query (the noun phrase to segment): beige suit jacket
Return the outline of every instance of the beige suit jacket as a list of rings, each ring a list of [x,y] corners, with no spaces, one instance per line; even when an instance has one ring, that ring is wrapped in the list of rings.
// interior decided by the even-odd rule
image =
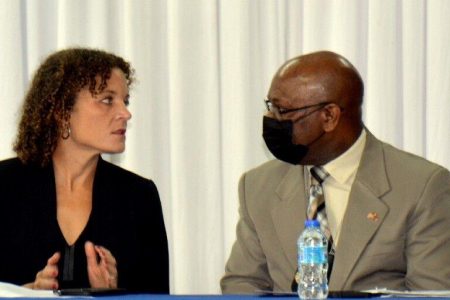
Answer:
[[[402,290],[450,289],[450,175],[448,170],[424,159],[402,151],[378,140],[368,132],[364,152],[350,194],[342,225],[340,238],[335,257],[333,270],[329,284],[330,290],[360,290],[378,287]],[[223,293],[253,293],[257,290],[290,291],[291,285],[296,268],[296,241],[303,227],[307,205],[303,166],[295,166],[274,159],[246,173],[241,178],[239,186],[240,206],[240,217],[237,227],[237,239],[232,249],[221,284]],[[376,213],[378,218],[368,217],[369,213]]]

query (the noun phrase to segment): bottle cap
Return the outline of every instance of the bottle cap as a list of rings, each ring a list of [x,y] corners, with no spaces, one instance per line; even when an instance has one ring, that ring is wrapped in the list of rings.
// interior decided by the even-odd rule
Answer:
[[[305,223],[305,227],[320,227],[320,224],[318,220],[314,219],[315,220],[306,220]]]

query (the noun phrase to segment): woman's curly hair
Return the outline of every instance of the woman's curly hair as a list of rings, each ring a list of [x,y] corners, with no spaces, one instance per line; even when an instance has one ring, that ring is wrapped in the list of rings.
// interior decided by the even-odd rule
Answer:
[[[16,140],[14,144],[14,150],[19,158],[24,163],[34,163],[44,167],[51,161],[58,139],[67,130],[71,113],[76,95],[81,89],[88,87],[92,95],[102,92],[110,78],[112,69],[117,68],[123,71],[128,85],[132,84],[134,71],[128,62],[122,58],[110,53],[101,50],[82,48],[70,48],[53,53],[42,63],[35,73],[30,87],[25,97]]]

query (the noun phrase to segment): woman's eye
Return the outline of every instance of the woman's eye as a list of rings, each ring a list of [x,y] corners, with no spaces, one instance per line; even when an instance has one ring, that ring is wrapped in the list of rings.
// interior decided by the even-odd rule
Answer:
[[[128,98],[124,100],[124,102],[125,106],[129,106],[130,102]]]
[[[113,101],[113,98],[112,97],[108,97],[101,100],[101,102],[105,104],[111,105]]]

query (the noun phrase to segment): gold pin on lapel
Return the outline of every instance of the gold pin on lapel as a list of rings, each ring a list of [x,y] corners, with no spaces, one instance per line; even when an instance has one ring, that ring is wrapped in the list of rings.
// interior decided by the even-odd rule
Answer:
[[[372,221],[377,222],[379,219],[379,217],[377,213],[375,212],[369,212],[367,216],[368,219]]]

